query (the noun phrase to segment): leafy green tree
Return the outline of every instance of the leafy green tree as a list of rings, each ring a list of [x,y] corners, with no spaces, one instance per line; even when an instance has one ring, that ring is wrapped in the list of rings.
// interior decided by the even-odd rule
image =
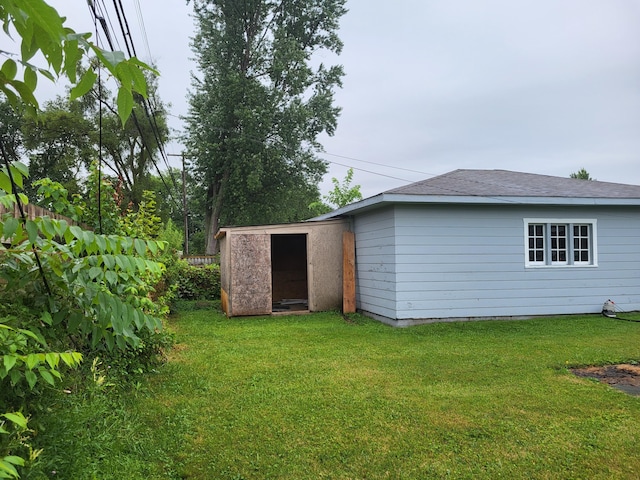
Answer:
[[[200,74],[193,79],[186,141],[204,197],[206,240],[206,253],[215,253],[217,247],[214,236],[220,224],[244,224],[300,220],[308,216],[308,205],[319,198],[318,184],[326,170],[326,164],[315,155],[321,148],[317,138],[321,133],[334,134],[340,109],[333,105],[333,89],[341,85],[342,66],[326,66],[313,54],[322,51],[340,54],[343,45],[336,32],[340,18],[345,12],[345,0],[297,0],[282,2],[263,0],[240,2],[232,0],[193,0],[196,33],[192,44]]]
[[[23,154],[24,150],[23,123],[23,117],[20,111],[15,109],[7,100],[4,94],[0,94],[0,140],[9,154],[15,158],[21,158]]]
[[[30,184],[40,179],[48,178],[63,185],[72,194],[80,193],[80,181],[81,175],[97,157],[97,136],[95,124],[85,116],[78,101],[71,102],[59,97],[55,100],[45,104],[37,119],[31,118],[23,118],[24,145],[29,157],[29,168],[30,176],[25,186],[25,191],[28,196],[34,196],[35,190]]]
[[[570,178],[576,179],[589,180],[594,180],[590,175],[586,169],[582,168],[577,172],[575,172],[570,174]]]
[[[315,202],[309,205],[309,209],[312,211],[313,215],[319,215],[330,211],[335,208],[340,208],[357,201],[362,200],[362,195],[360,191],[360,185],[351,185],[353,178],[353,168],[349,168],[341,185],[337,178],[332,177],[332,181],[334,188],[322,198],[330,204],[319,202]]]
[[[166,120],[166,107],[157,95],[157,79],[148,75],[148,95],[146,99],[139,95],[134,96],[132,114],[122,127],[113,98],[114,105],[102,111],[102,141],[103,153],[102,160],[106,168],[105,171],[122,187],[124,205],[132,203],[136,208],[143,199],[143,192],[150,189],[151,177],[154,172],[153,162],[158,160],[161,147],[168,139],[169,131]],[[98,114],[96,106],[93,106],[94,124],[98,124]],[[94,90],[94,98],[97,98],[98,92]],[[169,192],[165,192],[165,196],[170,196]]]

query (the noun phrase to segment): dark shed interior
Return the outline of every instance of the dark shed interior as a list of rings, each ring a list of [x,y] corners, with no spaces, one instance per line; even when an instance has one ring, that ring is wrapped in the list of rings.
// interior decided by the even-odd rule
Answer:
[[[307,234],[272,234],[271,240],[272,286],[273,311],[304,310],[308,309],[307,240]]]

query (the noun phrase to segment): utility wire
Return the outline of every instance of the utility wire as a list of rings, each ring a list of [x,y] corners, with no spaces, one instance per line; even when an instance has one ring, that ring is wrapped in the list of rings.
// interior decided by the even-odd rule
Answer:
[[[130,32],[128,22],[122,4],[121,0],[113,0],[114,6],[127,51],[130,57],[135,56],[136,52]],[[158,148],[162,155],[171,177],[175,188],[178,188],[177,182],[169,167],[163,143],[160,137],[158,125],[156,119],[149,113],[148,100],[141,96],[140,102],[150,123],[151,129],[155,137]],[[132,111],[132,118],[140,136],[143,146],[147,151],[151,162],[155,168],[169,196],[177,208],[180,208],[171,190],[167,184],[152,154],[136,114]],[[114,50],[113,42],[105,21],[103,19],[100,23],[108,38],[110,48]],[[95,8],[91,8],[92,14],[96,15],[97,13]],[[93,2],[89,0],[90,7],[93,7]]]

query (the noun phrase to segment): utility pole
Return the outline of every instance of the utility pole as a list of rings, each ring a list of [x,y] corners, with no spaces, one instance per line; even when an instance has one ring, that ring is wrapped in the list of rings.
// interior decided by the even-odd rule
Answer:
[[[181,157],[182,161],[182,197],[183,209],[184,231],[184,250],[183,255],[189,255],[189,244],[188,221],[188,216],[186,198],[186,181],[185,158],[185,154],[183,153],[181,154],[167,154],[167,156],[177,156]]]

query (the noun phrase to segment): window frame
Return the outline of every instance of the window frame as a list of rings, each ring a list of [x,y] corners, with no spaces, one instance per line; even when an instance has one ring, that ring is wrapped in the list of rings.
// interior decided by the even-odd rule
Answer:
[[[589,218],[548,218],[523,218],[524,230],[524,256],[526,268],[590,268],[598,266],[597,231],[597,219]],[[537,234],[533,237],[529,236],[529,226],[543,225],[543,260],[530,261],[530,238],[534,239],[534,245],[536,245],[535,238],[540,238]],[[582,228],[578,236],[574,236],[574,227],[583,227],[588,226],[587,236],[582,235]],[[589,258],[588,261],[575,260],[576,251],[579,257],[583,257],[585,250]],[[583,248],[583,241],[587,237],[589,244],[587,249]],[[575,239],[579,240],[578,248],[575,247]],[[564,260],[560,259],[562,253],[566,254]],[[555,235],[552,235],[552,227],[555,227]],[[552,254],[555,250],[556,255],[554,260]],[[564,229],[564,236],[560,233]],[[540,249],[536,246],[535,251]]]

